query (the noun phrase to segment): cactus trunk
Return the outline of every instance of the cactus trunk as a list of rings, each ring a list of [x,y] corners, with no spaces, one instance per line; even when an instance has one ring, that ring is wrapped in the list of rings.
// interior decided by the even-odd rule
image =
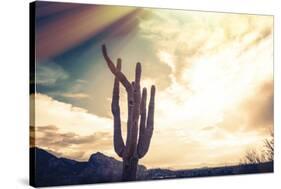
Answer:
[[[112,101],[111,108],[113,116],[114,128],[114,149],[118,156],[123,159],[123,168],[122,177],[123,181],[132,181],[136,180],[138,162],[148,151],[150,144],[153,132],[154,126],[154,110],[155,88],[154,84],[151,88],[150,99],[148,110],[148,113],[146,109],[147,90],[144,87],[141,94],[140,78],[141,80],[141,64],[137,62],[135,73],[135,80],[131,82],[127,79],[125,75],[121,71],[121,60],[119,57],[117,60],[117,65],[115,65],[108,56],[105,45],[103,45],[102,48],[103,55],[111,72],[113,73],[115,77],[113,89]],[[127,93],[128,109],[127,132],[127,137],[125,144],[122,137],[121,124],[120,110],[119,103],[119,81],[125,88]]]
[[[137,168],[139,159],[136,157],[129,157],[131,158],[123,159],[123,163],[122,180],[125,181],[135,181],[137,177]]]

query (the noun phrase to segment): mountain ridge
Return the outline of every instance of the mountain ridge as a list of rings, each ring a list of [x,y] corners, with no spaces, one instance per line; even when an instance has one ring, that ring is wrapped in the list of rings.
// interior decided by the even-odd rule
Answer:
[[[32,147],[30,150],[30,184],[36,187],[55,186],[65,185],[88,184],[98,183],[117,182],[122,181],[122,173],[123,163],[115,158],[107,156],[100,152],[93,153],[87,161],[77,161],[62,157],[58,157],[43,149],[36,147]],[[194,177],[213,176],[228,175],[273,172],[273,162],[267,162],[265,163],[244,165],[230,166],[211,168],[202,168],[182,170],[173,170],[157,168],[155,169],[148,169],[142,165],[138,165],[137,172],[137,181],[144,180],[157,180],[162,179],[185,178]]]
[[[31,172],[30,177],[34,176],[33,183],[34,181],[34,186],[40,187],[45,186],[69,185],[78,184],[86,184],[95,183],[112,182],[116,182],[121,181],[122,171],[122,162],[112,157],[109,157],[100,152],[93,153],[87,161],[78,161],[62,157],[58,157],[47,151],[41,148],[37,147],[31,147],[30,150],[30,157],[35,157],[31,159],[30,165],[32,165],[30,171]],[[138,180],[142,180],[144,178],[143,174],[146,169],[144,165],[138,165]]]

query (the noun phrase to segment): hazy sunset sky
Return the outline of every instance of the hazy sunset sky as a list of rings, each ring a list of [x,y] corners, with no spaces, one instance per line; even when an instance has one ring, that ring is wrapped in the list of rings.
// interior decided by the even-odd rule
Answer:
[[[149,168],[154,167],[177,169],[230,164],[238,163],[247,149],[258,148],[269,135],[269,131],[273,128],[273,16],[268,16],[159,9],[107,6],[95,6],[59,3],[55,8],[53,3],[37,2],[36,25],[36,93],[29,96],[35,99],[35,121],[31,120],[31,126],[35,126],[35,145],[58,155],[78,160],[87,160],[91,154],[99,151],[120,160],[113,150],[113,123],[111,111],[111,97],[114,78],[101,54],[101,45],[105,43],[112,61],[122,57],[122,70],[132,81],[136,62],[141,62],[143,67],[141,85],[149,88],[153,83],[157,86],[154,131],[150,148],[147,155],[139,162]],[[122,87],[121,96],[122,130],[125,139],[127,113],[126,93]]]

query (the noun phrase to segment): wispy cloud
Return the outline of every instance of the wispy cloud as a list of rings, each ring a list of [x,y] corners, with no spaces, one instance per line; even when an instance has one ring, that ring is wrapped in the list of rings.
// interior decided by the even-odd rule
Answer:
[[[82,97],[82,99],[85,98],[89,98],[89,95],[84,93],[62,93],[61,96],[69,98],[81,99]]]
[[[113,120],[88,113],[87,110],[62,102],[55,100],[46,95],[40,94],[34,94],[30,97],[35,99],[35,123],[31,123],[31,143],[48,150],[54,152],[59,155],[80,160],[86,160],[93,152],[101,151],[109,155],[114,155],[112,141],[112,121]]]
[[[97,116],[98,115],[91,114],[85,109],[73,106],[74,105],[55,100],[49,96],[36,93],[38,94],[34,94],[31,98],[35,98],[35,126],[39,126],[54,125],[59,126],[59,129],[63,132],[73,132],[80,135],[87,135],[94,132],[101,131],[111,131],[112,124],[111,119]]]
[[[153,42],[154,52],[161,52],[159,56],[160,60],[164,52],[168,56],[174,58],[175,75],[178,80],[181,80],[183,69],[189,67],[197,57],[204,56],[209,56],[217,54],[224,50],[231,47],[235,48],[242,53],[261,42],[272,34],[273,18],[269,16],[246,15],[219,13],[201,12],[195,12],[167,10],[153,10],[151,14],[153,15],[140,23],[140,32],[142,36]]]
[[[259,146],[263,139],[267,137],[270,129],[273,125],[273,37],[272,33],[273,21],[272,17],[252,15],[222,14],[217,13],[174,11],[159,10],[153,12],[154,16],[140,23],[140,32],[143,37],[148,39],[153,45],[153,51],[157,53],[159,62],[168,66],[170,71],[165,80],[170,82],[167,88],[158,90],[157,94],[155,123],[157,131],[151,150],[152,156],[156,156],[156,152],[164,156],[168,154],[163,151],[156,151],[161,146],[180,149],[182,159],[178,163],[174,162],[173,167],[182,166],[187,161],[191,164],[199,164],[203,162],[208,164],[231,163],[239,161],[239,156],[250,146]],[[155,138],[164,138],[164,132],[170,133],[168,137],[173,138],[171,144],[167,140],[161,141]],[[168,165],[169,160],[162,160],[163,164]],[[142,160],[148,163],[150,158]]]
[[[141,85],[148,87],[152,84],[157,86],[155,117],[155,128],[149,152],[140,162],[149,167],[159,167],[180,168],[204,166],[214,164],[237,163],[244,152],[249,146],[258,146],[268,135],[266,131],[273,126],[273,33],[273,18],[267,16],[245,15],[165,10],[153,10],[149,16],[140,19],[138,30],[134,33],[136,41],[123,41],[112,50],[114,55],[123,58],[122,70],[129,78],[133,78],[134,62],[138,61],[142,63],[143,71]],[[49,148],[57,153],[85,159],[92,149],[90,146],[95,144],[96,133],[108,133],[99,137],[105,140],[104,147],[99,146],[100,151],[116,156],[112,148],[108,148],[111,144],[112,122],[110,108],[113,80],[114,78],[104,63],[100,61],[100,57],[89,56],[88,61],[93,59],[101,63],[90,66],[82,81],[72,81],[70,90],[63,88],[58,95],[77,101],[79,105],[74,106],[72,102],[63,102],[43,94],[36,94],[36,127],[40,128],[41,145]],[[126,130],[127,106],[126,91],[121,87],[120,101],[123,135]],[[61,146],[55,149],[55,144],[44,142],[48,134],[58,140],[64,138],[62,145],[69,145],[63,151]],[[63,75],[54,80],[48,76],[45,80],[51,79],[48,83],[53,83],[65,79]],[[56,127],[48,128],[48,124]]]
[[[84,136],[79,135],[73,132],[61,132],[58,126],[51,125],[43,126],[31,127],[31,130],[34,130],[35,134],[31,138],[36,146],[43,148],[55,153],[57,155],[74,159],[79,160],[87,160],[92,153],[99,151],[104,151],[112,148],[112,137],[111,133],[105,132],[97,132]]]
[[[60,66],[57,64],[53,62],[42,62],[44,63],[40,63],[36,64],[36,70],[35,81],[37,85],[51,86],[56,84],[59,81],[65,80],[69,78],[69,74]]]

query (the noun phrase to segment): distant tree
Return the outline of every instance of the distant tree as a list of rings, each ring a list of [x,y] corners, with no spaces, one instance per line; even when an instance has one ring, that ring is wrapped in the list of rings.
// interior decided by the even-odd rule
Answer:
[[[270,137],[267,139],[265,139],[264,144],[264,151],[266,158],[267,161],[273,161],[274,159],[274,134],[272,130],[270,133]]]
[[[258,163],[273,161],[274,159],[274,140],[273,131],[270,132],[270,137],[264,140],[261,150],[253,149],[249,149],[246,151],[244,156],[241,161],[241,164],[260,164]]]
[[[265,157],[263,153],[258,153],[260,152],[256,149],[248,149],[245,153],[243,160],[242,158],[242,163],[245,164],[258,164],[266,161]]]

